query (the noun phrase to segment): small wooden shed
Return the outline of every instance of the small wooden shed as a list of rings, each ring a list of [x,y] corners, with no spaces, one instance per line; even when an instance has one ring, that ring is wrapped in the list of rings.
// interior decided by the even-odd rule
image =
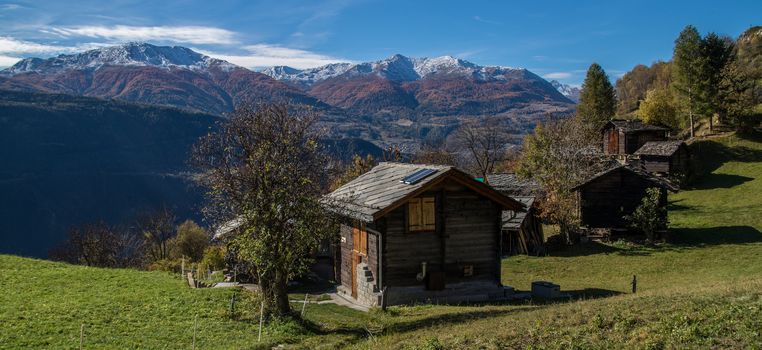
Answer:
[[[524,205],[451,166],[409,164],[384,162],[323,198],[327,207],[346,219],[340,228],[340,257],[336,262],[340,271],[338,291],[359,304],[372,306],[381,304],[390,305],[417,302],[443,302],[476,301],[502,297],[506,290],[501,284],[501,222],[503,210],[524,211]]]
[[[522,179],[515,174],[509,173],[488,175],[489,183],[492,187],[525,205],[527,211],[519,211],[507,210],[503,211],[502,242],[502,251],[504,255],[526,254],[537,255],[544,251],[544,239],[541,221],[537,214],[538,209],[536,205],[540,196],[541,188],[537,181]]]
[[[647,172],[662,176],[686,175],[689,170],[689,151],[687,146],[683,141],[677,140],[671,140],[669,141],[651,141],[646,143],[633,154],[639,157],[639,161],[640,167]]]
[[[667,190],[678,190],[667,181],[625,165],[618,165],[595,175],[583,183],[573,188],[577,195],[578,213],[582,225],[591,228],[627,228],[623,216],[631,214],[641,203],[646,194],[646,189],[655,187],[661,189],[660,205],[667,206]]]
[[[669,129],[661,126],[646,124],[638,120],[623,120],[615,119],[608,122],[602,129],[602,142],[604,154],[611,155],[617,155],[632,154],[646,143],[650,141],[662,141],[667,139]]]

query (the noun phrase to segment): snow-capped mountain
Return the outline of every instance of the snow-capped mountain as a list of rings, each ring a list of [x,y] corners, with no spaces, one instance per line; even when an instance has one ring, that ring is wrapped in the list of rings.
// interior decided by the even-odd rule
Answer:
[[[5,75],[13,75],[32,72],[49,74],[69,70],[96,70],[104,66],[150,66],[168,69],[173,68],[181,68],[195,70],[206,70],[213,66],[222,69],[229,70],[237,68],[242,68],[228,62],[206,56],[187,48],[176,46],[172,47],[133,42],[122,45],[100,48],[73,55],[60,55],[51,59],[29,58],[23,59],[11,67],[1,72]]]
[[[579,96],[581,92],[581,88],[561,83],[556,80],[553,80],[549,83],[555,88],[562,94],[576,103],[579,101]]]
[[[315,68],[305,69],[298,69],[287,66],[276,66],[268,68],[261,72],[277,80],[285,81],[302,86],[309,86],[316,82],[324,80],[344,73],[354,65],[350,63],[335,63]]]
[[[351,124],[361,129],[359,117],[401,119],[425,122],[436,116],[438,125],[454,125],[461,116],[478,116],[518,113],[525,117],[532,114],[563,112],[570,109],[571,101],[544,79],[525,69],[494,66],[481,66],[455,57],[412,58],[397,54],[378,61],[359,63],[339,63],[303,70],[283,66],[273,67],[260,73],[181,47],[158,46],[142,43],[129,43],[123,45],[101,48],[80,53],[49,58],[27,58],[0,73],[0,89],[59,93],[180,107],[216,114],[224,114],[247,102],[286,101],[307,104],[342,118],[343,127]]]
[[[286,66],[279,66],[266,69],[261,72],[278,80],[285,81],[290,83],[308,87],[321,81],[340,76],[344,76],[348,78],[367,75],[374,75],[395,82],[414,81],[437,75],[458,75],[484,81],[509,79],[515,73],[526,69],[495,66],[480,66],[470,62],[450,56],[414,58],[396,54],[383,60],[353,64],[349,63],[341,63],[331,64],[315,68],[301,70]]]
[[[46,59],[36,58],[27,58],[0,73],[0,89],[34,91],[119,99],[134,102],[181,107],[216,114],[230,112],[239,104],[254,101],[285,100],[321,107],[326,106],[297,88],[276,80],[268,76],[230,63],[226,61],[207,56],[184,47],[157,46],[145,43],[130,43],[122,45],[100,48],[76,54],[58,56]]]

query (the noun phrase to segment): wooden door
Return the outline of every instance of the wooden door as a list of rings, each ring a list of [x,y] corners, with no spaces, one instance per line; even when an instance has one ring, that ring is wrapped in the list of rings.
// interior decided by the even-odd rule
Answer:
[[[610,130],[608,133],[609,137],[608,150],[607,154],[618,154],[619,152],[619,134],[618,132],[615,128],[614,130]]]
[[[352,280],[352,297],[357,299],[357,266],[367,254],[367,233],[362,224],[358,223],[353,227],[352,240],[352,274],[351,272]]]

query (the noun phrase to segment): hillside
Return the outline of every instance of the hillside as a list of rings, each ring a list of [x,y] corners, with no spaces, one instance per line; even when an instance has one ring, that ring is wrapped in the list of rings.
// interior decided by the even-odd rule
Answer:
[[[390,308],[387,312],[373,311],[368,314],[332,305],[308,305],[305,324],[280,320],[265,327],[262,344],[257,343],[256,299],[246,293],[237,307],[244,312],[237,321],[227,317],[231,290],[189,290],[178,277],[160,273],[88,268],[7,256],[0,256],[0,343],[10,348],[75,347],[79,341],[79,324],[86,323],[85,346],[104,348],[125,348],[190,347],[194,315],[198,315],[197,347],[204,348],[268,348],[281,343],[287,348],[464,348],[553,348],[762,348],[762,216],[762,197],[755,194],[762,192],[762,139],[734,137],[701,141],[691,146],[701,155],[703,175],[693,188],[670,196],[670,219],[673,229],[673,243],[651,247],[633,246],[625,243],[593,244],[554,253],[549,257],[514,257],[503,260],[503,282],[525,290],[532,280],[545,279],[560,283],[563,291],[573,293],[573,300],[553,303],[525,303],[486,305],[427,305]],[[638,294],[629,293],[632,274],[638,275]]]
[[[124,102],[66,95],[0,91],[0,191],[3,195],[0,204],[0,252],[39,257],[46,257],[49,249],[65,237],[65,232],[73,225],[103,220],[110,224],[127,225],[141,212],[167,206],[175,211],[179,219],[200,219],[200,209],[203,204],[202,192],[189,179],[189,159],[192,145],[211,130],[220,117],[170,108],[132,104]],[[372,143],[357,138],[323,139],[328,152],[335,158],[347,161],[355,154],[371,154],[379,159],[383,151]],[[26,232],[20,236],[14,232]]]
[[[140,212],[165,205],[173,209],[179,217],[198,219],[198,207],[202,199],[200,191],[194,187],[184,174],[189,170],[187,163],[192,144],[209,131],[220,118],[211,115],[192,113],[171,108],[163,108],[64,95],[34,94],[0,91],[0,171],[0,191],[3,195],[0,216],[0,252],[45,257],[49,248],[61,240],[69,226],[101,220],[115,224],[126,224]]]

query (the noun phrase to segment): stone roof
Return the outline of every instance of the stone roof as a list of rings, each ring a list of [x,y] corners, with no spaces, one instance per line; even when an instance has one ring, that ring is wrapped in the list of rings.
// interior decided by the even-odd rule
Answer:
[[[523,212],[509,211],[502,211],[502,219],[503,229],[516,230],[520,228],[528,213],[528,211]],[[532,196],[512,196],[512,198],[520,202],[529,208],[534,204],[535,198]]]
[[[488,175],[488,181],[490,186],[503,193],[510,196],[532,196],[536,195],[540,192],[541,188],[538,182],[532,179],[521,179],[518,175],[511,173],[501,173],[497,174],[492,174]]]
[[[326,207],[339,214],[368,222],[372,222],[387,209],[399,205],[407,198],[414,196],[444,176],[451,176],[471,188],[477,190],[503,205],[521,210],[521,204],[473,178],[461,171],[451,166],[383,162],[371,169],[371,170],[323,197],[323,202]],[[403,179],[423,169],[430,169],[434,171],[419,181],[409,184],[402,182]]]
[[[572,188],[572,191],[576,191],[599,178],[603,177],[611,173],[620,169],[631,172],[651,182],[658,187],[667,189],[674,192],[678,192],[678,188],[666,179],[654,176],[650,174],[625,164],[620,164],[607,169],[592,176],[585,181]]]
[[[670,129],[660,126],[646,124],[639,120],[635,119],[630,120],[616,119],[612,119],[607,125],[604,129],[608,127],[608,125],[612,125],[616,128],[621,130],[626,133],[630,132],[641,131],[667,131]]]
[[[633,154],[638,155],[646,155],[667,156],[671,156],[677,152],[680,147],[685,143],[679,140],[672,140],[668,141],[651,141],[647,142]]]

